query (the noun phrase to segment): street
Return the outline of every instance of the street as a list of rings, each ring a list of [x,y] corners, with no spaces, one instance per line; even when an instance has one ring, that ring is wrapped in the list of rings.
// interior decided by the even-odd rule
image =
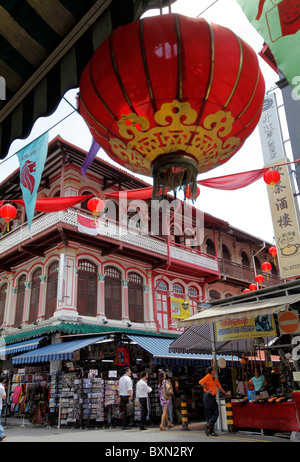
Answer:
[[[49,427],[26,425],[22,428],[19,424],[5,429],[7,437],[3,442],[6,443],[20,443],[25,442],[46,443],[57,443],[61,442],[74,443],[100,443],[99,450],[103,456],[124,457],[129,457],[136,459],[145,455],[159,457],[171,456],[190,457],[194,456],[201,449],[199,443],[236,443],[290,442],[290,439],[276,436],[263,436],[259,432],[255,433],[238,432],[233,434],[226,432],[220,432],[218,436],[206,436],[204,432],[204,424],[191,423],[188,431],[183,431],[180,426],[176,426],[172,429],[163,432],[157,427],[152,427],[145,431],[140,431],[137,426],[127,430],[122,430],[118,428],[81,429],[64,427],[59,430],[55,427]]]

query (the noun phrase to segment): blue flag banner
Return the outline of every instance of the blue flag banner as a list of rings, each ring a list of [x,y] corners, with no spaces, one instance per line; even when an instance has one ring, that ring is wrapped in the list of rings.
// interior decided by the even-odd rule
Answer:
[[[37,191],[39,186],[47,155],[48,149],[49,133],[47,132],[29,144],[17,153],[20,166],[20,185],[26,210],[28,226],[30,231],[32,221],[34,214],[37,196]]]

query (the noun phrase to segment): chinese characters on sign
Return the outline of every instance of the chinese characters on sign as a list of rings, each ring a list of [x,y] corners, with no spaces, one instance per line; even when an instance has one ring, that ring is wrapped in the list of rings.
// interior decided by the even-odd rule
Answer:
[[[278,170],[281,176],[280,181],[273,187],[269,185],[267,187],[270,206],[276,242],[281,278],[286,279],[300,275],[300,241],[299,224],[296,203],[294,199],[292,186],[290,176],[289,166],[285,165],[278,166],[278,164],[287,162],[282,141],[277,109],[275,94],[271,94],[265,100],[259,127],[265,166]]]

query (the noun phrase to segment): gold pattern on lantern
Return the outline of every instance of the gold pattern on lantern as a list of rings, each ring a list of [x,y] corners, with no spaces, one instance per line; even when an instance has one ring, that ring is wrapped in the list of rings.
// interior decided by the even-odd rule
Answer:
[[[206,116],[202,125],[194,125],[197,119],[197,113],[188,102],[180,102],[175,100],[171,103],[164,103],[155,115],[155,121],[158,125],[152,128],[147,118],[133,113],[123,115],[118,122],[120,136],[127,140],[127,145],[121,140],[117,138],[111,138],[110,143],[113,153],[124,162],[126,167],[147,175],[151,175],[151,164],[158,156],[184,150],[188,154],[195,158],[198,163],[199,174],[205,172],[227,161],[237,149],[241,143],[240,138],[236,137],[224,138],[231,133],[234,121],[230,111],[220,111]]]

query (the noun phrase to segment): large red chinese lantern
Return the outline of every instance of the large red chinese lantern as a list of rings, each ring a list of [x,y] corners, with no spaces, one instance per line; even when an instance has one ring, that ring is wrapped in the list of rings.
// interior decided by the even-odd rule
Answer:
[[[103,210],[104,206],[104,202],[100,199],[96,197],[95,197],[88,200],[87,205],[88,209],[92,212],[95,218],[95,222],[97,219],[97,217],[99,213]]]
[[[258,123],[263,102],[265,88],[256,53],[242,40],[228,29],[208,22],[202,18],[190,18],[175,14],[168,14],[139,20],[117,29],[106,39],[96,51],[83,72],[80,81],[79,112],[84,118],[94,138],[112,159],[132,171],[154,177],[154,196],[167,187],[171,190],[181,186],[185,192],[189,184],[195,199],[197,195],[196,176],[200,173],[206,172],[228,161],[241,147]]]
[[[272,187],[273,187],[279,182],[281,177],[280,173],[276,170],[267,170],[264,174],[264,181],[269,185]]]

